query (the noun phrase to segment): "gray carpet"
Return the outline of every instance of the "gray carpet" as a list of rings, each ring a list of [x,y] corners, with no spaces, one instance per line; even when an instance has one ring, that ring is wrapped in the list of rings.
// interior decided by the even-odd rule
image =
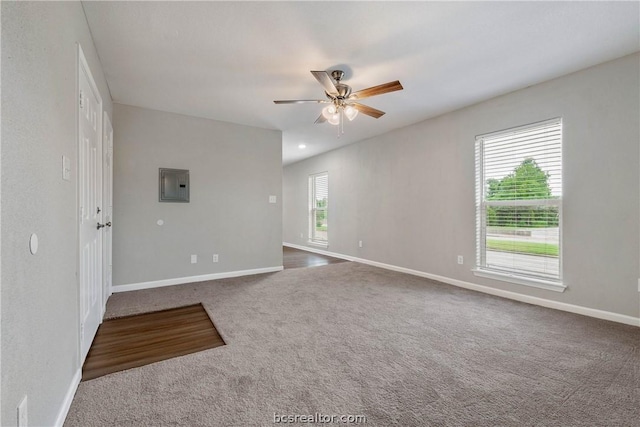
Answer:
[[[80,383],[65,426],[272,426],[275,414],[365,415],[368,426],[638,426],[640,402],[640,329],[507,300],[356,263],[341,263],[326,266],[112,295],[106,316],[113,317],[202,302],[228,345]]]

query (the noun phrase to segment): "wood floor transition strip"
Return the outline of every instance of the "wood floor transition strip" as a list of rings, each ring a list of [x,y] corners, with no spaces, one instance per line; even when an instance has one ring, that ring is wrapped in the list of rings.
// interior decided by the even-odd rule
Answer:
[[[105,320],[99,328],[83,366],[82,381],[89,380],[112,373],[136,367],[225,345],[202,304],[193,305]]]
[[[311,267],[327,265],[337,263],[349,262],[346,260],[319,254],[284,246],[283,249],[283,266],[285,269]]]

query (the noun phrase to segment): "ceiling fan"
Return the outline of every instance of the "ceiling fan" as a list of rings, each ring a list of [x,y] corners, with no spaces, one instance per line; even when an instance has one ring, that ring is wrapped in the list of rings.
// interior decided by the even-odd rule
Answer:
[[[331,104],[323,108],[322,112],[315,122],[317,124],[327,122],[333,125],[340,125],[339,135],[343,133],[344,116],[351,122],[357,116],[359,112],[377,119],[386,113],[355,101],[362,99],[394,91],[402,90],[403,88],[399,81],[394,81],[353,92],[350,86],[341,82],[344,75],[343,70],[333,70],[330,75],[327,71],[310,71],[313,75],[324,88],[327,99],[317,100],[277,100],[273,102],[277,104],[314,103]]]

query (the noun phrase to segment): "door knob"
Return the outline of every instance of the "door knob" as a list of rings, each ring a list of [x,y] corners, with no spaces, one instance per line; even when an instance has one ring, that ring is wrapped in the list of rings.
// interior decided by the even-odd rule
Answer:
[[[105,226],[110,227],[112,226],[112,223],[111,222],[107,222],[105,225]]]
[[[98,230],[106,226],[104,225],[106,224],[103,224],[97,223],[97,228]]]

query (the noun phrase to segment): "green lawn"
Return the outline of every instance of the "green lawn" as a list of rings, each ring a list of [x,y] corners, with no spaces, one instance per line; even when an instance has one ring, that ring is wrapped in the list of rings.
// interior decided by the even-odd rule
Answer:
[[[492,250],[518,253],[536,255],[555,256],[559,256],[559,246],[556,244],[551,244],[535,242],[531,242],[513,241],[505,240],[487,239],[487,250]]]

